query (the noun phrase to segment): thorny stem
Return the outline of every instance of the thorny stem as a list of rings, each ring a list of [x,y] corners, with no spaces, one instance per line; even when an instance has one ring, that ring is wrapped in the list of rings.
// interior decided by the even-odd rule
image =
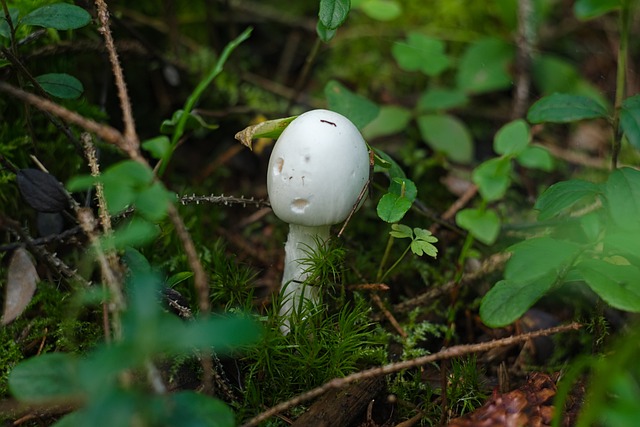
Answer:
[[[540,330],[528,333],[476,344],[460,345],[447,348],[437,353],[424,356],[409,360],[376,367],[361,371],[342,378],[335,378],[320,386],[279,404],[267,410],[246,422],[240,427],[253,427],[281,412],[322,395],[332,389],[342,388],[353,382],[369,378],[386,375],[407,369],[419,367],[437,361],[459,357],[469,354],[488,351],[494,349],[522,343],[536,338],[579,329],[583,326],[578,323],[572,323],[567,325]]]
[[[618,165],[618,159],[621,147],[621,134],[619,129],[620,111],[625,94],[625,85],[626,67],[628,52],[629,26],[630,22],[630,4],[629,0],[624,0],[622,4],[619,18],[620,36],[618,51],[615,104],[613,120],[612,154],[611,163],[612,169],[616,169]]]

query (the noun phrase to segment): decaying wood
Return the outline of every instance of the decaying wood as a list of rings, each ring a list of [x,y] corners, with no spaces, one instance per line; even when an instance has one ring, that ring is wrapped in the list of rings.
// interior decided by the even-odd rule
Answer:
[[[309,410],[297,419],[292,425],[292,427],[327,427],[351,425],[353,421],[365,411],[369,403],[384,386],[384,377],[375,377],[364,379],[354,383],[343,389],[334,389],[324,395],[313,404]]]

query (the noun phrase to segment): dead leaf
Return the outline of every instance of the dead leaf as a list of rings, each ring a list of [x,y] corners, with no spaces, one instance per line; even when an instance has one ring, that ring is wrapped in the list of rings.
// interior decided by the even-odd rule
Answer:
[[[265,121],[249,126],[236,134],[234,138],[250,149],[252,149],[252,140],[260,138],[278,138],[284,130],[297,116],[290,117]]]
[[[20,315],[24,310],[31,300],[35,291],[39,278],[34,264],[29,253],[23,248],[18,248],[12,255],[8,270],[8,274],[3,315],[1,321],[2,325],[8,324]]]

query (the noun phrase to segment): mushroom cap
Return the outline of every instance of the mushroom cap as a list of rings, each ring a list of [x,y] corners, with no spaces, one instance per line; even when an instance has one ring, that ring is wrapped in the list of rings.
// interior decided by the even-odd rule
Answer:
[[[267,176],[267,187],[271,205],[276,216],[287,223],[308,226],[330,225],[344,221],[354,206],[369,177],[369,157],[366,143],[355,125],[347,118],[337,113],[326,110],[312,110],[301,115],[292,121],[277,140],[270,158]]]

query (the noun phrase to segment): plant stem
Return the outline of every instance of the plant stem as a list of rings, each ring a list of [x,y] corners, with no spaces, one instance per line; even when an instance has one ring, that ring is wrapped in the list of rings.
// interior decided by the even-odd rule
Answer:
[[[376,277],[376,282],[380,282],[383,276],[383,269],[388,259],[390,252],[392,246],[394,241],[394,237],[390,235],[381,261],[379,265],[378,271]]]
[[[402,254],[395,262],[384,274],[380,279],[381,280],[378,281],[383,282],[384,280],[391,272],[404,258],[408,252],[411,246],[409,244]]]
[[[621,146],[621,134],[619,129],[620,111],[625,94],[625,85],[626,67],[628,52],[629,24],[630,20],[630,4],[629,0],[624,0],[621,5],[620,18],[619,16],[620,38],[618,52],[615,105],[613,120],[613,132],[611,168],[616,170]]]

